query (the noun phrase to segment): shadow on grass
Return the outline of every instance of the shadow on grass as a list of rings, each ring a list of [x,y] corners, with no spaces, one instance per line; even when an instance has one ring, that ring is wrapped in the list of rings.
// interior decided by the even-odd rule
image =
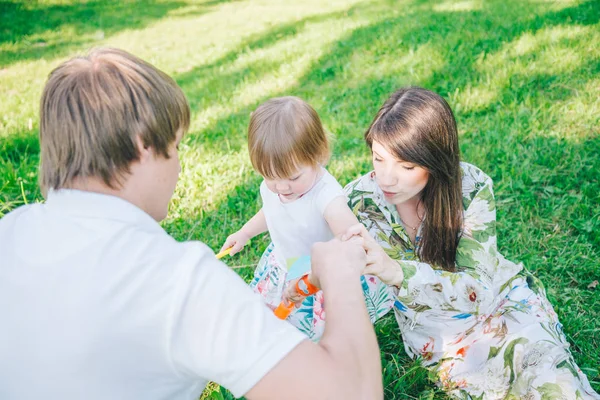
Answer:
[[[123,30],[139,29],[166,16],[171,11],[190,5],[186,0],[95,0],[83,2],[73,1],[67,4],[46,4],[35,1],[28,2],[20,0],[14,1],[0,0],[0,45],[11,43],[15,44],[0,52],[0,67],[5,67],[15,62],[66,55],[72,50]],[[186,15],[200,15],[210,11],[211,7],[233,0],[214,0],[203,2],[195,2]],[[58,36],[52,34],[63,29],[68,29],[68,33]]]
[[[598,62],[581,53],[586,62],[563,74],[513,73],[482,109],[457,112],[457,120],[470,120],[468,127],[475,129],[462,135],[462,146],[466,160],[474,162],[496,179],[498,198],[510,197],[522,218],[519,231],[501,221],[504,216],[516,223],[512,210],[499,210],[500,223],[499,239],[508,256],[515,254],[550,285],[550,293],[560,293],[561,287],[570,286],[570,277],[564,272],[576,264],[581,267],[570,275],[581,282],[572,296],[553,298],[566,331],[574,345],[575,358],[585,368],[597,389],[600,384],[597,368],[599,360],[575,334],[586,325],[573,319],[572,315],[587,315],[585,321],[593,321],[593,313],[585,312],[599,308],[596,296],[583,284],[595,268],[600,220],[589,215],[598,215],[597,194],[600,185],[594,172],[600,168],[598,157],[599,139],[585,136],[582,141],[532,136],[530,132],[551,130],[556,120],[551,116],[537,122],[525,108],[512,118],[498,111],[508,105],[516,109],[525,99],[532,110],[548,101],[567,101],[585,89],[585,84],[598,75]],[[273,93],[238,111],[219,119],[191,137],[192,144],[210,152],[244,151],[247,119],[253,108],[269,97],[290,94],[299,95],[318,107],[325,123],[333,125],[338,136],[333,163],[364,153],[361,134],[383,100],[398,87],[413,84],[429,87],[446,97],[484,79],[484,73],[477,68],[477,59],[501,51],[507,45],[526,34],[534,35],[543,29],[598,24],[600,14],[600,4],[593,1],[535,16],[535,6],[529,5],[530,13],[522,13],[520,9],[507,12],[502,2],[485,3],[483,10],[446,13],[423,9],[357,29],[333,46],[292,89]],[[348,69],[357,58],[368,57],[376,64],[378,55],[374,47],[395,48],[399,56],[428,44],[444,59],[422,79],[404,71],[398,74],[380,73],[360,79],[347,79]],[[383,350],[384,373],[391,374],[385,382],[395,382],[392,389],[386,386],[386,399],[404,398],[431,387],[423,373],[414,372],[410,382],[402,379],[409,362],[398,336],[395,341],[387,342]],[[195,77],[228,66],[244,48],[256,49],[268,47],[278,35],[289,37],[302,30],[307,21],[301,21],[249,39],[242,47],[210,65],[198,68],[176,78],[185,90],[192,95],[202,92],[203,86],[194,86]],[[240,195],[237,188],[225,201],[214,206],[214,213],[204,214],[209,230],[198,230],[197,238],[210,241],[231,201]],[[215,82],[222,78],[226,87],[243,86],[247,75],[242,72],[209,77]],[[568,256],[553,254],[548,248],[556,248],[556,241],[568,243],[578,241]],[[340,180],[345,183],[361,169],[348,164],[343,170]],[[215,105],[229,93],[206,94]],[[558,224],[563,233],[549,237],[550,223]],[[228,232],[236,230],[255,210],[228,227]],[[240,184],[243,191],[257,191],[257,182]],[[255,63],[257,70],[277,67],[264,60]],[[555,83],[564,79],[573,81],[572,87],[567,88]],[[578,311],[572,314],[561,310],[566,305]],[[484,118],[488,120],[483,125],[488,131],[476,129]],[[254,250],[254,261],[258,260],[261,251]],[[597,335],[587,339],[597,343],[600,339]],[[223,231],[223,237],[214,244],[219,247],[226,235]],[[389,339],[389,334],[378,328],[380,334]],[[383,327],[396,324],[387,319]],[[378,12],[364,8],[356,12]],[[525,241],[528,235],[539,240]],[[227,137],[227,150],[222,144]]]
[[[30,132],[26,133],[19,133],[8,136],[0,136],[0,218],[11,210],[25,203],[39,201],[42,199],[37,180],[38,173],[39,153],[39,142],[36,134]]]
[[[475,67],[477,58],[496,51],[525,33],[533,33],[547,27],[598,23],[600,16],[600,4],[593,1],[540,16],[514,11],[514,18],[503,17],[504,5],[498,2],[486,3],[483,10],[464,12],[433,12],[428,8],[357,29],[330,49],[326,56],[312,66],[308,74],[292,89],[271,94],[250,105],[211,124],[201,131],[192,133],[193,143],[202,145],[205,150],[224,150],[223,141],[214,138],[227,138],[227,149],[240,150],[245,144],[245,125],[251,111],[267,98],[291,93],[306,97],[321,97],[329,99],[322,113],[326,119],[333,119],[338,115],[352,115],[358,117],[338,133],[345,142],[349,131],[363,131],[375,111],[386,96],[398,87],[413,83],[425,86],[445,96],[485,77]],[[235,50],[214,62],[176,76],[177,81],[191,99],[203,96],[203,107],[198,109],[199,103],[192,101],[193,113],[235,97],[235,88],[243,87],[249,79],[257,78],[253,73],[270,67],[265,74],[275,69],[280,64],[266,60],[260,60],[242,70],[224,74],[218,70],[231,65],[240,53],[255,49],[266,48],[280,40],[297,34],[310,22],[323,21],[323,16],[309,18],[295,23],[277,27],[270,31],[250,38]],[[370,57],[376,65],[378,55],[371,52],[374,45],[395,49],[399,57],[428,44],[445,57],[441,66],[431,68],[429,77],[424,79],[406,74],[382,74],[375,79],[371,77],[363,81],[347,80],[343,77],[355,57]],[[378,10],[365,7],[351,11],[377,14]],[[224,90],[205,91],[205,86],[214,85]],[[337,18],[344,13],[334,13],[324,18]],[[360,96],[366,89],[368,96]],[[353,102],[360,98],[360,103]]]
[[[456,111],[462,133],[461,144],[465,160],[478,165],[494,179],[499,206],[498,214],[500,247],[509,259],[522,261],[550,285],[551,298],[574,346],[576,361],[592,373],[600,361],[594,350],[600,342],[597,332],[584,338],[576,336],[578,330],[589,329],[599,304],[594,292],[586,289],[586,279],[597,267],[600,226],[598,200],[600,189],[597,173],[600,168],[600,139],[592,135],[579,141],[531,134],[551,130],[559,116],[535,116],[535,110],[545,106],[547,100],[564,101],[574,98],[599,71],[599,62],[581,53],[584,63],[563,74],[514,72],[481,108]],[[484,2],[481,10],[445,12],[434,11],[428,2],[406,3],[407,14],[386,18],[381,16],[389,5],[380,3],[364,5],[348,11],[372,15],[377,22],[356,29],[332,46],[290,90],[274,92],[211,123],[200,132],[192,132],[186,141],[201,150],[221,154],[232,151],[244,151],[249,112],[269,97],[292,94],[302,97],[317,108],[325,123],[338,137],[333,163],[340,166],[342,184],[367,171],[364,164],[351,161],[366,154],[362,133],[385,98],[398,87],[415,84],[429,88],[449,98],[455,93],[485,81],[486,73],[478,68],[478,61],[496,53],[525,34],[533,34],[547,28],[597,25],[600,18],[600,2],[590,1],[557,11],[541,12],[541,5],[523,3],[522,8],[508,8],[503,1]],[[236,72],[233,65],[240,54],[268,47],[299,34],[310,23],[345,17],[346,13],[333,13],[278,26],[265,33],[248,37],[238,48],[213,62],[174,76],[189,97],[193,113],[230,100],[237,94],[232,89],[243,87],[255,73],[264,74],[278,69],[278,62],[261,59]],[[164,225],[177,239],[200,239],[217,251],[227,235],[236,230],[258,209],[258,176],[244,178],[223,200],[206,209],[187,210]],[[402,377],[414,365],[405,354],[395,321],[388,317],[377,328],[379,337],[385,337],[382,350],[387,399],[406,398],[433,388],[423,371],[414,370],[408,378]],[[425,58],[422,74],[411,73],[411,65],[392,71],[373,71],[368,68],[356,77],[350,73],[356,60],[368,60],[364,65],[376,65],[381,61],[397,58],[425,47],[442,59],[429,68]],[[26,143],[0,142],[0,150],[8,149],[7,162],[23,162],[34,158]],[[236,264],[255,263],[267,242],[261,239],[240,255]],[[7,201],[19,199],[20,187],[13,182],[9,186]],[[555,82],[566,79],[573,82],[568,89]],[[395,51],[393,57],[378,52],[378,48]],[[596,371],[592,384],[600,389],[600,379]],[[249,279],[249,270],[243,270],[242,277]],[[569,315],[586,316],[579,321]],[[197,221],[190,233],[190,221]]]

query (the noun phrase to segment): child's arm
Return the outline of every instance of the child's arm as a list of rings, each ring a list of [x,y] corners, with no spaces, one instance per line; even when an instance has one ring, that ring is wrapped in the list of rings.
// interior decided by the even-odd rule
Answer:
[[[266,219],[262,209],[254,216],[238,231],[228,237],[221,249],[221,251],[231,248],[230,255],[234,255],[242,249],[250,239],[258,235],[267,231]]]
[[[328,224],[332,232],[336,238],[340,238],[351,227],[360,224],[355,216],[347,204],[346,196],[338,196],[331,201],[325,208],[324,217]],[[299,303],[306,297],[296,291],[296,285],[299,279],[291,280],[282,296],[284,304],[295,303]],[[308,279],[312,284],[311,274],[308,274]]]
[[[335,237],[339,237],[345,233],[350,227],[355,225],[359,222],[356,217],[348,206],[345,196],[338,196],[329,203],[325,209],[324,217]]]

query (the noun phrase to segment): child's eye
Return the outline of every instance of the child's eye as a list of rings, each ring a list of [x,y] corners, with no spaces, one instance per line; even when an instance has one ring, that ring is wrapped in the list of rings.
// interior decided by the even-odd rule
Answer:
[[[383,161],[379,158],[374,158],[374,161],[379,162]]]
[[[300,177],[301,176],[298,176],[290,178],[290,181],[295,181],[299,179]]]

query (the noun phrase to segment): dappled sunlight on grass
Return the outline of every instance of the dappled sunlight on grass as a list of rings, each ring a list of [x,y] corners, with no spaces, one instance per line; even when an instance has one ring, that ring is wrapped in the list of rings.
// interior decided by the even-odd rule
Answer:
[[[517,39],[505,45],[496,54],[488,54],[478,59],[475,65],[475,70],[481,75],[476,85],[469,84],[451,97],[453,101],[461,111],[467,112],[483,110],[497,100],[502,100],[503,92],[515,82],[515,77],[519,80],[535,79],[536,76],[561,76],[584,66],[585,60],[600,56],[600,50],[594,44],[600,42],[600,32],[591,27],[572,26],[563,28],[559,26],[540,30],[534,34],[526,33]],[[572,83],[564,81],[550,84],[562,85],[568,85]],[[539,90],[532,94],[524,93],[525,97],[539,94]],[[523,99],[509,99],[514,101],[518,101]],[[543,90],[548,88],[541,87],[538,89]],[[544,97],[538,100],[544,101]]]
[[[582,2],[579,0],[533,0],[530,2],[535,3],[539,3],[543,4],[548,7],[549,10],[551,10],[555,11],[563,9],[567,7],[574,6]]]
[[[598,322],[600,296],[587,287],[591,276],[597,276],[600,244],[600,183],[596,172],[600,169],[600,46],[600,3],[594,0],[389,1],[385,0],[286,1],[142,0],[138,9],[127,6],[133,0],[90,0],[86,3],[66,0],[41,0],[8,10],[20,21],[39,16],[41,22],[0,31],[0,62],[0,211],[0,215],[22,204],[42,199],[36,184],[38,155],[37,125],[39,97],[48,73],[61,61],[92,46],[119,46],[149,61],[173,76],[188,97],[192,110],[192,129],[181,145],[182,174],[164,228],[178,239],[200,239],[217,251],[228,234],[238,229],[259,209],[259,177],[251,168],[246,147],[246,132],[250,113],[262,102],[273,96],[296,95],[311,103],[335,138],[329,170],[343,185],[373,168],[362,135],[381,104],[395,88],[418,84],[444,95],[457,115],[463,159],[479,166],[493,178],[498,206],[499,249],[509,258],[522,262],[542,279],[571,341],[577,362],[600,390]],[[405,355],[396,322],[390,317],[378,324],[386,399],[443,398],[429,382],[423,369]],[[254,265],[268,241],[266,234],[227,262],[233,265]],[[252,269],[237,270],[247,279]]]
[[[306,18],[338,12],[344,13],[355,3],[341,0],[330,2],[327,7],[320,6],[321,2],[313,0],[297,5],[285,2],[273,5],[250,2],[227,2],[211,5],[213,2],[169,2],[157,3],[156,9],[166,14],[169,9],[177,10],[188,7],[199,7],[204,11],[200,14],[189,9],[175,17],[159,19],[150,24],[149,19],[154,16],[154,8],[148,6],[150,15],[146,20],[143,12],[135,20],[141,22],[124,26],[117,32],[113,27],[106,30],[74,28],[74,25],[66,24],[60,25],[57,30],[40,30],[35,38],[45,45],[39,48],[45,49],[52,40],[61,40],[69,45],[70,54],[85,54],[90,47],[106,46],[119,47],[130,51],[156,65],[168,73],[176,75],[180,71],[192,71],[196,68],[215,62],[232,52],[244,51],[246,40],[254,35],[268,34],[275,25],[298,22]],[[44,59],[26,59],[4,68],[0,77],[0,95],[4,98],[0,105],[0,116],[4,117],[5,123],[0,129],[6,132],[19,131],[23,126],[18,121],[30,116],[37,120],[38,113],[37,106],[41,90],[49,72],[65,59],[66,54],[58,49],[49,48],[44,54]],[[103,10],[98,10],[93,14],[101,27],[105,24],[102,19]],[[7,42],[7,46],[15,46],[15,52],[19,52],[24,44],[20,42]],[[312,35],[313,42],[302,45],[320,45],[320,37]],[[85,8],[81,12],[78,5],[73,15],[85,14]],[[150,0],[145,0],[140,6],[155,4]],[[106,14],[111,15],[125,6],[120,6]],[[320,27],[320,32],[327,38],[327,29]],[[273,43],[278,42],[279,37],[267,38]],[[121,20],[128,21],[130,17],[125,13]],[[142,23],[151,25],[141,29]],[[85,26],[84,21],[77,21],[78,24]],[[31,77],[24,81],[23,76]],[[202,108],[209,107],[202,103]],[[219,64],[217,70],[224,66]]]
[[[182,171],[174,200],[173,209],[182,209],[192,213],[198,212],[201,208],[211,208],[223,200],[234,187],[245,182],[253,172],[250,165],[247,154],[240,152],[229,154],[216,154],[212,152],[202,152],[188,148],[181,151],[182,165]]]
[[[246,52],[237,59],[230,68],[225,67],[223,73],[228,74],[255,68],[255,64],[270,66],[261,74],[246,74],[240,82],[230,82],[237,85],[231,87],[231,92],[219,93],[218,104],[212,105],[202,109],[193,120],[191,130],[196,131],[203,131],[209,128],[210,124],[227,115],[246,109],[251,112],[249,108],[270,97],[282,94],[297,87],[300,79],[306,74],[317,60],[328,53],[329,46],[366,21],[328,20],[324,22],[308,24],[294,36],[277,42],[273,46],[258,49],[254,52]],[[245,131],[232,133],[245,136]],[[318,39],[319,46],[314,45]]]
[[[449,12],[456,11],[472,11],[481,9],[482,6],[481,1],[483,0],[470,0],[466,1],[446,1],[442,3],[433,5],[433,10],[438,12],[449,11]]]
[[[548,110],[556,115],[556,121],[552,128],[547,131],[547,136],[562,137],[577,141],[596,138],[600,137],[600,98],[598,95],[600,92],[600,79],[596,78],[587,82],[581,86],[572,85],[567,88],[573,95],[564,101],[556,101]],[[600,65],[596,63],[596,70]]]
[[[377,80],[391,75],[395,75],[408,81],[417,82],[430,79],[434,71],[441,70],[445,64],[445,60],[437,47],[431,43],[426,43],[416,48],[404,49],[400,48],[394,51],[379,55],[373,55],[368,51],[353,54],[350,66],[350,73],[346,80],[348,87],[357,86],[365,82],[377,81]]]
[[[578,67],[586,57],[600,52],[593,43],[600,38],[600,34],[593,27],[585,26],[556,26],[539,30],[533,34],[527,32],[516,40],[506,44],[502,49],[495,54],[486,56],[484,60],[479,63],[478,68],[482,73],[503,72],[507,77],[511,74],[532,72],[543,73],[553,73],[558,74]]]

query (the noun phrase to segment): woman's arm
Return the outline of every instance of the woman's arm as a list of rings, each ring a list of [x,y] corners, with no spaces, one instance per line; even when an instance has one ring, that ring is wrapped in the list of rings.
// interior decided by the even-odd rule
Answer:
[[[384,250],[380,245],[374,246],[362,233],[361,235],[370,246],[366,246],[368,267],[365,272],[378,276],[383,282],[399,287],[398,300],[409,308],[453,310],[462,313],[477,314],[481,308],[485,310],[494,297],[494,275],[501,273],[496,248],[495,217],[495,206],[491,180],[487,179],[478,186],[465,213],[463,234],[457,249],[457,272],[445,271],[423,262],[407,260],[392,260],[388,254],[399,253],[391,248]],[[348,233],[356,235],[356,228]],[[372,230],[371,235],[380,233]]]

